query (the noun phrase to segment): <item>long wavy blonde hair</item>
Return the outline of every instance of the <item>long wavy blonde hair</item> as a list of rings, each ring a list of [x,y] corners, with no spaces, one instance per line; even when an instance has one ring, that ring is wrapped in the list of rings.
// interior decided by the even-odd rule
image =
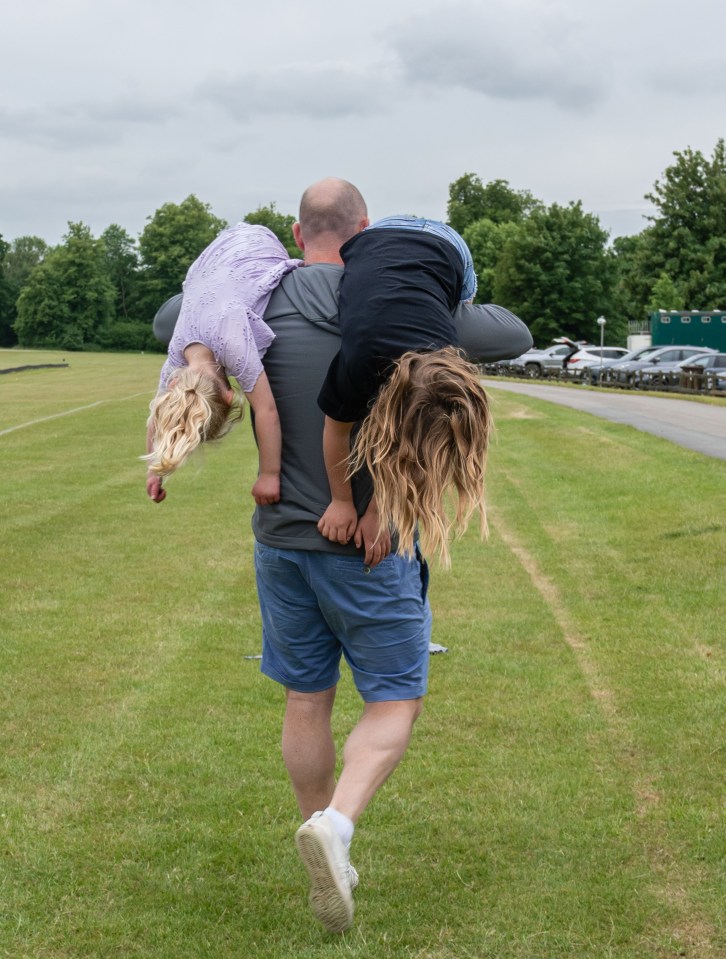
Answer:
[[[427,353],[407,352],[396,362],[393,371],[382,387],[355,440],[349,461],[351,474],[365,465],[371,474],[382,527],[389,523],[399,534],[399,551],[408,557],[412,555],[418,525],[424,550],[437,555],[443,566],[450,566],[449,539],[462,535],[474,513],[479,515],[480,535],[487,535],[484,489],[485,468],[492,423],[487,395],[481,384],[479,370],[452,347]],[[454,497],[453,518],[446,502]]]
[[[167,476],[183,465],[191,454],[201,443],[221,439],[243,415],[243,402],[236,391],[230,406],[222,394],[217,380],[210,374],[184,367],[170,374],[168,380],[170,385],[167,391],[156,396],[150,406],[150,414],[147,424],[153,438],[153,451],[142,458],[147,461],[149,471],[160,477]]]

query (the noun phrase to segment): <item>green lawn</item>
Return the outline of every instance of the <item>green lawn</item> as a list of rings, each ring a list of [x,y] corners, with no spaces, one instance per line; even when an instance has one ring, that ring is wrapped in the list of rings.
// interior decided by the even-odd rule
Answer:
[[[435,639],[450,651],[431,660],[430,694],[408,755],[360,822],[352,850],[361,878],[354,929],[341,937],[327,935],[308,912],[306,878],[291,841],[299,819],[279,753],[282,691],[259,674],[260,630],[251,557],[250,496],[256,461],[248,423],[171,480],[167,502],[154,506],[144,495],[144,422],[162,357],[66,354],[69,367],[0,375],[0,956],[9,959],[131,959],[359,957],[422,959],[645,959],[725,957],[726,773],[726,462],[709,459],[633,430],[530,398],[492,391],[498,430],[489,468],[490,540],[483,545],[472,533],[454,547],[452,572],[432,571]],[[358,700],[346,673],[340,686],[336,730],[341,743],[357,714]],[[62,361],[62,355],[0,351],[0,367]]]

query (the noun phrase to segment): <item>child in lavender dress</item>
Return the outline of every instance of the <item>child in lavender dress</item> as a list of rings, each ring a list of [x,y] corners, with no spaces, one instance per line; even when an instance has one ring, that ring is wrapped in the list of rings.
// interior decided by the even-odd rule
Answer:
[[[267,227],[240,223],[222,232],[191,265],[184,283],[181,309],[162,370],[158,392],[152,403],[147,432],[147,493],[156,503],[164,500],[163,478],[182,465],[201,442],[222,438],[242,415],[242,401],[227,379],[234,376],[254,411],[259,451],[259,474],[251,493],[260,506],[279,501],[281,436],[276,407],[261,360],[275,336],[262,318],[272,292],[285,274],[299,266],[302,261],[290,259],[283,245]]]

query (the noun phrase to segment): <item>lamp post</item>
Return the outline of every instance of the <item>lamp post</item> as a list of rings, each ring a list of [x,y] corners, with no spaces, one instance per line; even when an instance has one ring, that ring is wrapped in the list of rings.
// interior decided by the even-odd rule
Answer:
[[[606,318],[602,315],[595,320],[600,328],[600,346],[601,350],[600,357],[600,364],[599,383],[602,383],[603,364],[604,330],[606,323]]]

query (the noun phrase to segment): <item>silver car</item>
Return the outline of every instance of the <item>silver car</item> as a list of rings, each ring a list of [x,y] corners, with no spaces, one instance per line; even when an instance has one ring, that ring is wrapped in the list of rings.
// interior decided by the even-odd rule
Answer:
[[[716,352],[700,346],[673,345],[656,348],[650,355],[639,358],[615,362],[606,372],[606,381],[631,385],[637,373],[645,367],[655,364],[677,362],[705,352]]]
[[[679,378],[679,385],[689,388],[703,388],[707,390],[722,389],[726,388],[726,352],[705,354],[685,361],[680,365]]]
[[[522,372],[528,376],[534,377],[541,376],[548,370],[563,370],[565,360],[576,351],[581,344],[569,342],[554,345],[544,349],[531,349],[521,356],[509,361],[506,365],[514,372]]]
[[[653,362],[637,371],[634,382],[636,386],[647,388],[653,388],[660,385],[668,386],[678,382],[683,368],[687,366],[692,366],[717,355],[714,351],[702,347],[700,352],[684,359],[673,361],[664,360]]]

